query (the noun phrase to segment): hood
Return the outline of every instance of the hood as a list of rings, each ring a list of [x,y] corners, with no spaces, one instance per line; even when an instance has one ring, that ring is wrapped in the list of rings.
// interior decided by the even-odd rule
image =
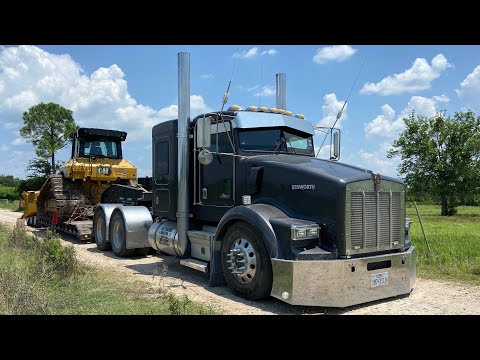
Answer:
[[[250,158],[245,162],[254,166],[263,166],[266,168],[275,168],[289,172],[293,171],[300,172],[307,176],[310,175],[323,178],[328,181],[344,183],[349,183],[357,181],[372,179],[373,170],[371,170],[339,162],[320,159],[312,157],[298,155],[284,154],[270,154],[255,156]],[[394,182],[401,183],[400,180],[382,175],[382,179]]]

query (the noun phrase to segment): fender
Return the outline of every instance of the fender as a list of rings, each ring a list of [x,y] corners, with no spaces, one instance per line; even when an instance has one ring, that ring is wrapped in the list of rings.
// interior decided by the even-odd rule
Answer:
[[[229,225],[233,222],[239,220],[245,221],[259,231],[259,233],[265,245],[270,258],[278,258],[278,247],[277,238],[273,229],[269,221],[272,218],[276,218],[287,217],[285,213],[272,205],[264,204],[250,204],[252,205],[238,206],[233,208],[226,212],[220,221],[215,234],[214,241],[211,247],[210,280],[209,286],[222,285],[224,282],[220,255],[221,241]]]

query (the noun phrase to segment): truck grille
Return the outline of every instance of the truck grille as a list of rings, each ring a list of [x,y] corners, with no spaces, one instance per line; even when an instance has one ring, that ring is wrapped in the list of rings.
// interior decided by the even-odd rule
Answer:
[[[401,238],[401,202],[400,192],[373,192],[357,191],[351,193],[350,224],[350,231],[351,249],[356,251],[361,250],[366,251],[383,250],[390,249],[400,244]]]

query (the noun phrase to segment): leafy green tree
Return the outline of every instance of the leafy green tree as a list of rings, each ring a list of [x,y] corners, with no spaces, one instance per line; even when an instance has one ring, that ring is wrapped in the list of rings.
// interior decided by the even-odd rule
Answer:
[[[393,148],[389,150],[387,157],[401,156],[401,162],[398,168],[398,173],[405,176],[405,182],[414,193],[421,194],[430,193],[432,197],[441,199],[441,215],[454,215],[458,199],[467,195],[478,194],[480,185],[479,181],[480,169],[480,117],[476,118],[473,112],[456,112],[453,118],[442,112],[430,118],[419,116],[415,117],[414,113],[404,120],[406,127],[397,140],[393,144]]]
[[[15,178],[11,175],[0,175],[0,185],[6,186],[9,187],[14,187],[18,185],[19,179],[17,178]]]
[[[25,138],[36,147],[36,153],[39,157],[51,159],[51,170],[54,174],[55,166],[55,152],[65,147],[68,142],[70,134],[78,129],[72,115],[72,111],[61,106],[55,103],[50,103],[46,104],[42,103],[33,106],[23,113],[24,126],[20,130],[20,135]]]
[[[37,158],[30,160],[26,169],[29,174],[28,177],[31,178],[39,177],[46,178],[51,174],[56,172],[57,169],[62,165],[63,161],[56,160],[55,167],[53,170],[49,159],[41,158]]]

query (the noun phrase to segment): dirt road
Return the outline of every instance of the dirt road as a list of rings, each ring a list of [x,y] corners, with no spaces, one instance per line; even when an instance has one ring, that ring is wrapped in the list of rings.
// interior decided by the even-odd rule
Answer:
[[[186,294],[191,299],[197,302],[212,305],[219,311],[225,314],[364,314],[372,315],[385,314],[480,314],[480,287],[421,279],[417,278],[413,291],[409,296],[378,301],[343,309],[312,307],[292,306],[272,298],[256,302],[247,301],[232,294],[226,286],[209,288],[206,275],[180,265],[176,258],[164,255],[150,255],[146,257],[118,258],[111,252],[102,252],[97,249],[95,244],[80,242],[70,235],[62,234],[63,242],[74,246],[79,260],[92,266],[100,268],[108,268],[123,272],[128,277],[166,288],[178,295]],[[0,223],[12,227],[21,214],[5,210],[0,208]],[[165,268],[166,276],[153,276],[154,273],[161,273]],[[42,230],[32,230],[41,236]]]

